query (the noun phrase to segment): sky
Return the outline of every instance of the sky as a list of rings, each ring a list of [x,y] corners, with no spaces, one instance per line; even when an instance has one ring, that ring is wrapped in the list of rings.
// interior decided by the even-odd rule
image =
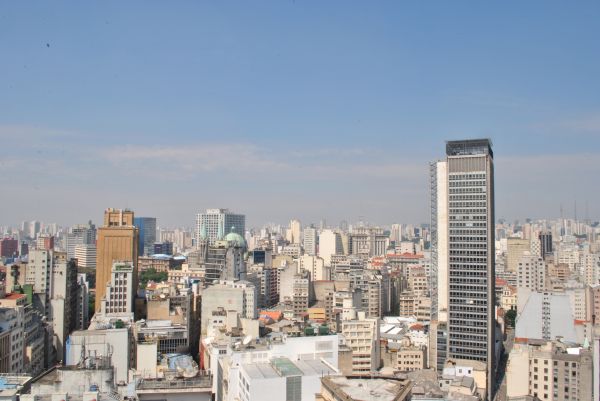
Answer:
[[[445,157],[445,140],[486,137],[494,141],[497,219],[558,218],[562,204],[566,217],[573,216],[576,201],[579,216],[597,220],[600,215],[600,2],[507,1],[503,2],[295,1],[255,1],[1,2],[0,8],[0,226],[33,219],[70,225],[100,219],[106,207],[130,208],[139,216],[155,216],[161,226],[192,226],[197,211],[222,206],[247,215],[248,227],[298,218],[307,223],[363,220],[376,224],[429,222],[428,162]]]

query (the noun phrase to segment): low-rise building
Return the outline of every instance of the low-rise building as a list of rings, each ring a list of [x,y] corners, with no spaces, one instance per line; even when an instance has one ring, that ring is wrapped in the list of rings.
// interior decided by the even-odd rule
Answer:
[[[411,399],[411,393],[412,383],[408,380],[387,377],[375,378],[366,376],[366,377],[327,376],[321,379],[321,392],[315,396],[315,401],[358,401],[376,399],[379,401],[407,401]]]

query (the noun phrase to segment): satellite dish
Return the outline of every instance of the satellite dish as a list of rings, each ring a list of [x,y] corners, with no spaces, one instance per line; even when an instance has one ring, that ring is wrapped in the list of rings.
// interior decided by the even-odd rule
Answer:
[[[248,336],[245,336],[242,343],[244,344],[242,345],[247,345],[252,341],[253,337],[250,335],[246,335]]]

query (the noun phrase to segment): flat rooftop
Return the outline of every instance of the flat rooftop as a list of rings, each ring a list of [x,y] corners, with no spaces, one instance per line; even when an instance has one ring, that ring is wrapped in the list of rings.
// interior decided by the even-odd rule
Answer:
[[[352,400],[398,401],[406,398],[410,392],[411,382],[404,380],[388,378],[370,378],[337,376],[330,376],[322,378],[322,383],[339,397],[343,399]]]

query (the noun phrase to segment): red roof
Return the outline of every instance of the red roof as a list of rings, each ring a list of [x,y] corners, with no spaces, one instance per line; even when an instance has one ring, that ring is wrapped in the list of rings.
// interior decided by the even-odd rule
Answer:
[[[496,286],[505,286],[509,283],[504,279],[500,278],[496,278]]]
[[[6,293],[5,299],[11,300],[15,300],[25,298],[26,296],[27,295],[16,293],[8,293],[7,295]]]
[[[283,315],[284,314],[280,311],[261,311],[259,314],[259,316],[266,316],[270,318],[275,321],[279,321],[282,319]]]
[[[421,331],[425,328],[424,327],[422,324],[418,323],[414,324],[415,325],[410,326],[410,330],[414,330]]]

